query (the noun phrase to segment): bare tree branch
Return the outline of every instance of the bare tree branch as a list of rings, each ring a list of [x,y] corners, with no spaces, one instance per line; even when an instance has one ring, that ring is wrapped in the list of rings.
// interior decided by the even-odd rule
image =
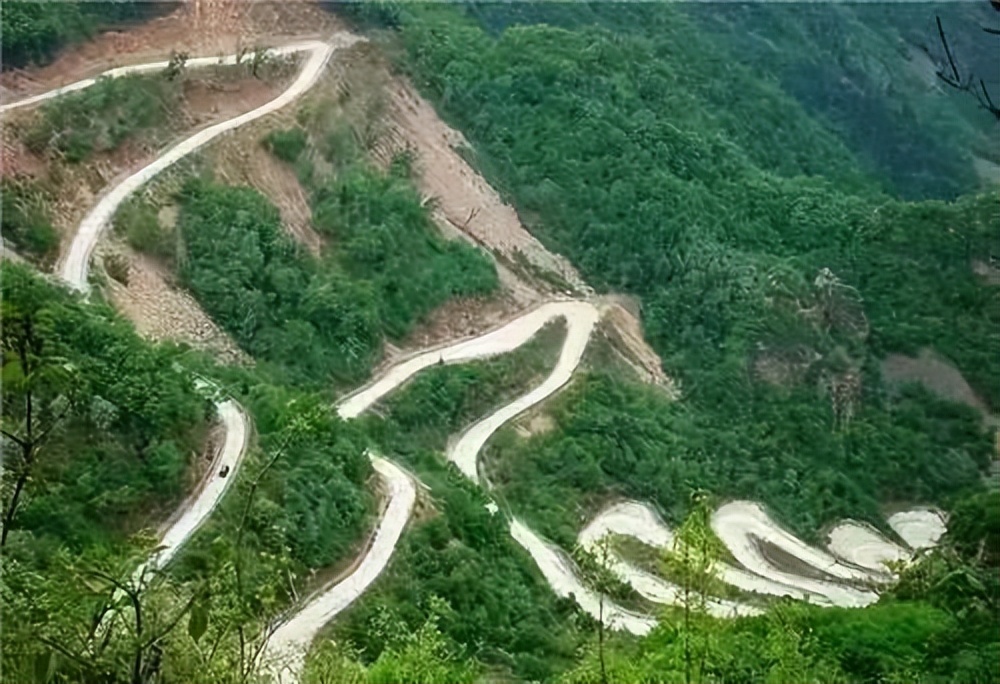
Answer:
[[[953,73],[955,83],[959,83],[961,79],[945,35],[940,17],[936,17],[936,21],[940,38]],[[940,71],[938,76],[941,76]]]
[[[983,79],[978,79],[971,74],[963,81],[948,42],[940,17],[936,17],[936,22],[941,43],[944,49],[950,69],[950,74],[943,68],[939,68],[936,75],[945,83],[952,88],[969,93],[975,97],[980,107],[987,111],[1000,121],[1000,109],[994,104]],[[1000,30],[996,30],[982,27],[987,33],[1000,35]],[[978,80],[978,89],[974,83]]]

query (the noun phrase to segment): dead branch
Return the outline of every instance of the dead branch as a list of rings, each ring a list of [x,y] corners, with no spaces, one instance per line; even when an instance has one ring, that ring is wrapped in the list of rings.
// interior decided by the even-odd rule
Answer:
[[[963,79],[959,71],[946,36],[940,17],[938,16],[936,20],[940,40],[946,55],[950,72],[948,72],[943,68],[938,68],[937,75],[948,86],[960,91],[971,93],[976,99],[980,107],[987,111],[1000,121],[1000,109],[994,103],[982,78],[977,79],[970,73],[967,78]],[[995,30],[984,28],[986,32],[1000,35],[1000,30]],[[978,79],[978,89],[975,83]]]

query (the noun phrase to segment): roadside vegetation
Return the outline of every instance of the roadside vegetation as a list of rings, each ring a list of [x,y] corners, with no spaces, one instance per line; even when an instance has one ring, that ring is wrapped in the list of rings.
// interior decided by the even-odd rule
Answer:
[[[530,520],[536,530],[571,550],[583,520],[593,516],[610,495],[656,502],[669,522],[678,523],[687,512],[690,490],[700,487],[722,500],[747,499],[761,502],[784,524],[804,538],[815,540],[823,525],[847,518],[862,519],[884,529],[883,501],[924,501],[948,507],[960,493],[979,488],[981,473],[992,459],[993,442],[980,426],[980,416],[972,409],[935,398],[920,387],[909,387],[892,400],[873,393],[847,426],[834,430],[826,405],[812,401],[813,389],[787,392],[766,389],[756,395],[753,406],[733,413],[723,421],[672,400],[653,387],[619,381],[597,370],[577,379],[573,386],[545,406],[554,429],[526,439],[508,427],[488,444],[483,460],[494,484],[518,513]]]
[[[165,136],[176,123],[181,109],[182,83],[162,76],[133,75],[116,78],[106,78],[79,93],[67,95],[42,105],[38,116],[34,117],[24,133],[25,145],[33,152],[40,155],[49,154],[57,155],[69,163],[81,163],[96,153],[106,153],[118,149],[125,142],[143,132],[154,132],[158,136]]]
[[[166,670],[183,682],[238,681],[254,669],[250,658],[270,618],[311,581],[313,571],[345,559],[372,519],[371,468],[364,451],[369,438],[357,427],[341,422],[330,409],[328,397],[276,384],[251,369],[221,368],[191,350],[147,343],[105,305],[89,303],[17,265],[3,263],[3,435],[4,447],[2,592],[5,608],[3,668],[12,681],[84,681],[109,672],[128,674],[135,662],[143,663],[143,678]],[[166,572],[148,571],[143,583],[132,572],[153,550],[156,530],[201,477],[211,455],[206,441],[215,412],[210,395],[193,387],[197,376],[210,377],[254,416],[251,450],[229,496]],[[111,610],[126,610],[119,588],[133,593],[147,615],[146,631],[129,616],[118,626],[120,638],[106,639],[93,620]],[[33,677],[39,667],[51,669],[50,679]],[[210,653],[197,649],[210,639],[216,646]]]
[[[93,551],[117,542],[150,522],[149,515],[177,504],[189,485],[186,472],[200,457],[212,411],[210,403],[193,388],[191,377],[175,366],[182,352],[174,347],[144,343],[127,323],[105,306],[89,306],[22,266],[3,263],[3,345],[4,549],[6,557],[42,567],[62,549]]]
[[[79,193],[98,194],[110,175],[118,172],[198,123],[204,112],[193,111],[189,99],[194,91],[258,78],[268,84],[287,77],[295,65],[289,60],[247,56],[242,65],[199,68],[196,77],[185,72],[185,55],[174,55],[166,69],[158,73],[101,79],[89,88],[48,101],[31,110],[14,110],[5,121],[5,144],[11,143],[2,180],[4,240],[22,257],[47,270],[58,256],[61,224],[81,214]],[[146,216],[130,215],[141,208],[131,201],[116,224],[127,225],[127,241],[134,247],[166,258],[173,247],[158,241],[159,235]]]
[[[312,154],[321,154],[308,146],[302,128],[272,133],[263,143],[281,160],[295,164],[312,196],[313,226],[328,241],[323,253],[315,257],[284,231],[277,208],[253,188],[225,186],[212,181],[210,172],[189,179],[175,195],[181,209],[176,229],[159,225],[157,204],[139,199],[124,206],[115,218],[115,228],[134,247],[158,257],[177,268],[180,278],[207,311],[251,355],[276,371],[277,377],[308,386],[354,386],[367,377],[381,356],[383,339],[402,339],[435,308],[453,297],[487,296],[498,287],[497,275],[488,258],[470,246],[441,238],[409,180],[409,168],[402,158],[386,174],[374,168],[355,150],[350,157],[328,150],[328,163],[337,163],[336,173],[326,176],[315,172]]]
[[[328,253],[317,260],[283,231],[277,209],[253,189],[226,187],[199,180],[190,181],[182,191],[179,224],[185,248],[180,276],[206,309],[249,353],[280,368],[285,377],[304,384],[357,383],[365,378],[380,357],[383,336],[400,339],[431,310],[451,297],[486,294],[496,287],[496,274],[488,260],[469,247],[436,236],[418,199],[402,179],[382,176],[371,170],[359,170],[316,193],[317,229],[334,239]]]
[[[12,0],[5,3],[0,28],[3,34],[2,59],[5,68],[23,67],[30,63],[43,63],[49,61],[60,48],[88,39],[98,31],[150,19],[173,8],[174,2],[154,3],[132,0],[120,0],[97,2],[70,0],[52,3]]]
[[[420,633],[427,618],[432,615],[442,640],[442,650],[460,661],[472,659],[480,664],[479,671],[511,672],[527,680],[547,680],[570,663],[581,640],[580,623],[587,624],[587,618],[578,614],[573,603],[556,598],[535,569],[532,559],[511,539],[505,514],[487,510],[488,497],[443,459],[449,438],[541,382],[555,364],[565,332],[563,325],[549,325],[520,349],[497,358],[427,370],[387,399],[362,421],[380,451],[411,469],[427,486],[414,527],[404,535],[384,576],[332,629],[333,640],[376,666],[383,653],[398,649],[408,636]],[[311,665],[317,671],[335,666],[337,650],[323,638]],[[402,681],[435,681],[419,677]]]
[[[195,350],[148,343],[98,299],[88,303],[19,265],[2,264],[3,311],[2,664],[5,681],[234,683],[260,682],[257,657],[275,618],[354,560],[379,509],[367,448],[398,460],[428,485],[384,575],[317,642],[304,675],[309,684],[524,680],[590,684],[614,682],[991,682],[1000,656],[1000,493],[983,489],[981,474],[995,454],[980,414],[913,386],[889,387],[880,376],[881,357],[931,348],[955,365],[992,410],[1000,409],[1000,288],[973,268],[995,264],[1000,245],[996,190],[981,192],[967,165],[983,135],[973,111],[954,111],[907,80],[894,91],[871,65],[876,47],[915,28],[871,30],[862,10],[836,8],[803,18],[782,7],[748,8],[744,31],[717,7],[628,4],[425,5],[370,1],[336,8],[374,28],[402,69],[473,144],[465,152],[550,248],[569,257],[594,287],[636,296],[646,332],[680,391],[677,400],[595,363],[542,408],[544,429],[506,428],[487,447],[483,462],[499,507],[443,460],[449,437],[540,381],[551,368],[564,332],[552,325],[520,350],[496,359],[429,369],[358,421],[342,422],[331,408],[331,395],[368,379],[386,340],[400,340],[448,298],[488,296],[499,284],[486,255],[436,233],[431,204],[414,190],[405,153],[379,169],[366,159],[378,140],[376,127],[345,127],[321,105],[300,111],[294,126],[268,134],[260,143],[297,173],[325,246],[314,256],[284,232],[277,207],[252,188],[225,186],[203,167],[172,186],[165,201],[179,208],[177,225],[166,226],[152,191],[121,207],[114,228],[131,246],[160,260],[256,361],[253,367],[222,367]],[[762,616],[724,621],[701,614],[714,563],[708,544],[688,563],[674,555],[646,561],[695,589],[686,606],[662,610],[658,627],[644,639],[604,630],[552,590],[508,531],[512,513],[569,551],[584,519],[612,496],[649,500],[689,537],[707,539],[705,510],[724,498],[755,498],[801,536],[814,538],[831,521],[851,516],[882,526],[886,502],[936,502],[951,513],[942,546],[920,555],[873,607],[847,611],[774,600]],[[172,80],[154,86],[101,83],[84,99],[57,100],[36,119],[28,143],[70,166],[121,149],[141,131],[153,140],[172,124]],[[225,500],[166,570],[132,575],[156,545],[155,529],[196,481],[213,417],[212,398],[194,388],[197,376],[209,378],[253,416],[252,447]],[[4,59],[41,60],[109,18],[83,3],[4,3]],[[4,179],[3,235],[43,265],[56,256],[48,185]],[[622,590],[590,564],[597,591],[615,599]],[[843,36],[857,36],[858,61],[843,61]],[[776,65],[768,42],[793,59]]]
[[[937,400],[918,389],[890,390],[882,383],[877,363],[884,354],[932,347],[952,361],[992,408],[999,407],[1000,290],[973,273],[973,261],[988,262],[1000,247],[996,192],[964,196],[954,202],[901,200],[866,179],[866,170],[834,133],[776,85],[744,68],[674,5],[636,5],[615,13],[593,5],[545,7],[556,16],[497,26],[488,8],[407,7],[369,4],[367,18],[393,28],[406,53],[400,63],[471,140],[479,167],[503,189],[547,246],[569,256],[592,285],[639,296],[645,333],[682,391],[676,406],[594,376],[568,395],[588,394],[565,407],[563,429],[528,443],[523,452],[538,468],[520,482],[520,501],[533,508],[552,502],[550,526],[579,514],[564,503],[623,489],[683,517],[687,486],[719,488],[718,495],[762,497],[790,526],[807,535],[843,515],[879,521],[879,504],[890,499],[942,502],[975,483],[990,459],[990,439],[973,412]],[[508,448],[510,482],[522,477],[526,463]],[[642,438],[644,417],[670,423]]]
[[[3,239],[15,248],[23,256],[34,261],[44,268],[51,266],[57,255],[59,244],[59,236],[52,224],[50,213],[51,200],[49,195],[43,187],[27,179],[13,179],[3,178],[0,182],[0,199],[2,203],[1,228]]]
[[[185,95],[196,82],[222,82],[252,77],[267,81],[284,78],[293,64],[289,58],[266,58],[262,62],[249,55],[240,65],[200,67],[196,78],[185,71],[186,55],[175,53],[161,72],[100,79],[93,85],[77,93],[71,93],[41,104],[37,113],[28,113],[23,121],[19,118],[13,125],[28,149],[37,155],[74,164],[84,162],[99,154],[109,154],[132,142],[155,147],[162,144],[178,131],[191,124],[191,114],[185,110]]]

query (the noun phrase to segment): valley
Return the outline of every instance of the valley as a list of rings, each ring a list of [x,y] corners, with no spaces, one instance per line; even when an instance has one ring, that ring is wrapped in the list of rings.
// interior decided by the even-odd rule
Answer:
[[[27,681],[89,681],[106,671],[117,681],[414,681],[715,681],[745,666],[772,681],[864,679],[874,671],[944,681],[952,658],[963,659],[968,681],[986,681],[997,592],[991,573],[998,501],[982,482],[995,453],[996,287],[976,278],[971,264],[1000,239],[995,188],[977,189],[952,202],[907,200],[853,187],[865,173],[833,132],[766,85],[761,100],[822,142],[837,170],[822,177],[799,157],[779,163],[735,132],[736,118],[703,115],[716,94],[692,88],[655,117],[637,106],[624,56],[644,54],[662,80],[673,66],[647,39],[592,10],[602,30],[521,25],[498,32],[478,6],[447,8],[368,3],[334,14],[307,2],[281,9],[206,2],[242,16],[248,36],[270,21],[296,26],[312,15],[324,30],[229,55],[172,57],[145,47],[127,65],[44,91],[46,66],[23,99],[3,101],[5,151],[22,131],[6,117],[134,80],[182,78],[185,108],[226,63],[237,70],[251,52],[255,94],[174,129],[153,117],[145,152],[110,164],[45,153],[30,164],[5,165],[4,348],[4,603],[10,607],[2,667]],[[942,354],[974,399],[971,409],[904,368],[899,356],[924,344]],[[857,664],[847,634],[890,634],[901,621],[915,626],[873,664]],[[136,30],[192,20],[192,44],[212,45],[200,2]],[[504,68],[558,95],[588,82],[576,102],[513,90]],[[72,530],[70,501],[82,508],[103,501],[84,536]],[[759,642],[780,644],[768,666],[733,654]],[[122,479],[114,489],[100,445],[114,442]],[[141,476],[160,501],[156,521],[130,479]],[[89,200],[70,199],[65,173],[87,178]],[[937,581],[958,569],[972,580],[950,594]],[[93,471],[72,453],[77,440],[92,441]],[[950,638],[951,651],[915,655],[920,643]],[[962,625],[954,613],[972,592],[978,607]],[[611,66],[585,61],[591,51],[612,57]],[[217,447],[194,457],[210,429]],[[686,20],[650,9],[652,23]],[[559,62],[559,50],[582,57],[578,65]],[[898,288],[904,268],[915,296]],[[75,210],[54,212],[51,197]]]

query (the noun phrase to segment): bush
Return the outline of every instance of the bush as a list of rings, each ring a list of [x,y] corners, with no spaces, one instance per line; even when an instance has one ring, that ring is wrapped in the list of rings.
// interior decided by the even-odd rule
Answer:
[[[112,279],[124,285],[128,286],[130,269],[127,257],[118,253],[109,253],[103,257],[103,264],[106,272]]]
[[[254,189],[225,187],[197,180],[189,182],[183,192],[180,225],[187,253],[181,276],[206,309],[251,354],[280,366],[295,382],[326,383],[332,379],[354,383],[366,376],[379,354],[383,335],[402,337],[427,313],[453,296],[485,294],[497,286],[497,276],[487,258],[464,244],[447,242],[437,235],[416,194],[399,180],[386,178],[372,170],[358,169],[340,185],[325,188],[317,195],[316,218],[320,231],[337,235],[339,245],[320,261],[310,255],[282,231],[278,210]]]
[[[63,155],[69,163],[78,163],[84,161],[96,152],[111,152],[140,131],[160,129],[169,126],[178,109],[180,101],[180,85],[168,82],[163,76],[125,76],[101,79],[94,85],[78,93],[70,94],[47,103],[41,107],[40,114],[24,136],[25,144],[38,155],[52,151]]]
[[[294,163],[304,150],[307,143],[306,132],[300,128],[291,128],[293,129],[272,131],[265,137],[265,145],[270,152],[285,162]]]
[[[156,206],[133,198],[124,204],[113,217],[113,228],[118,236],[123,236],[132,248],[143,253],[170,261],[174,255],[173,239],[162,227],[159,222]]]
[[[4,179],[0,184],[0,194],[2,194],[2,227],[0,231],[4,240],[13,244],[23,255],[38,261],[43,265],[48,265],[55,258],[59,244],[59,236],[49,219],[48,210],[48,199],[42,190],[27,182]]]

